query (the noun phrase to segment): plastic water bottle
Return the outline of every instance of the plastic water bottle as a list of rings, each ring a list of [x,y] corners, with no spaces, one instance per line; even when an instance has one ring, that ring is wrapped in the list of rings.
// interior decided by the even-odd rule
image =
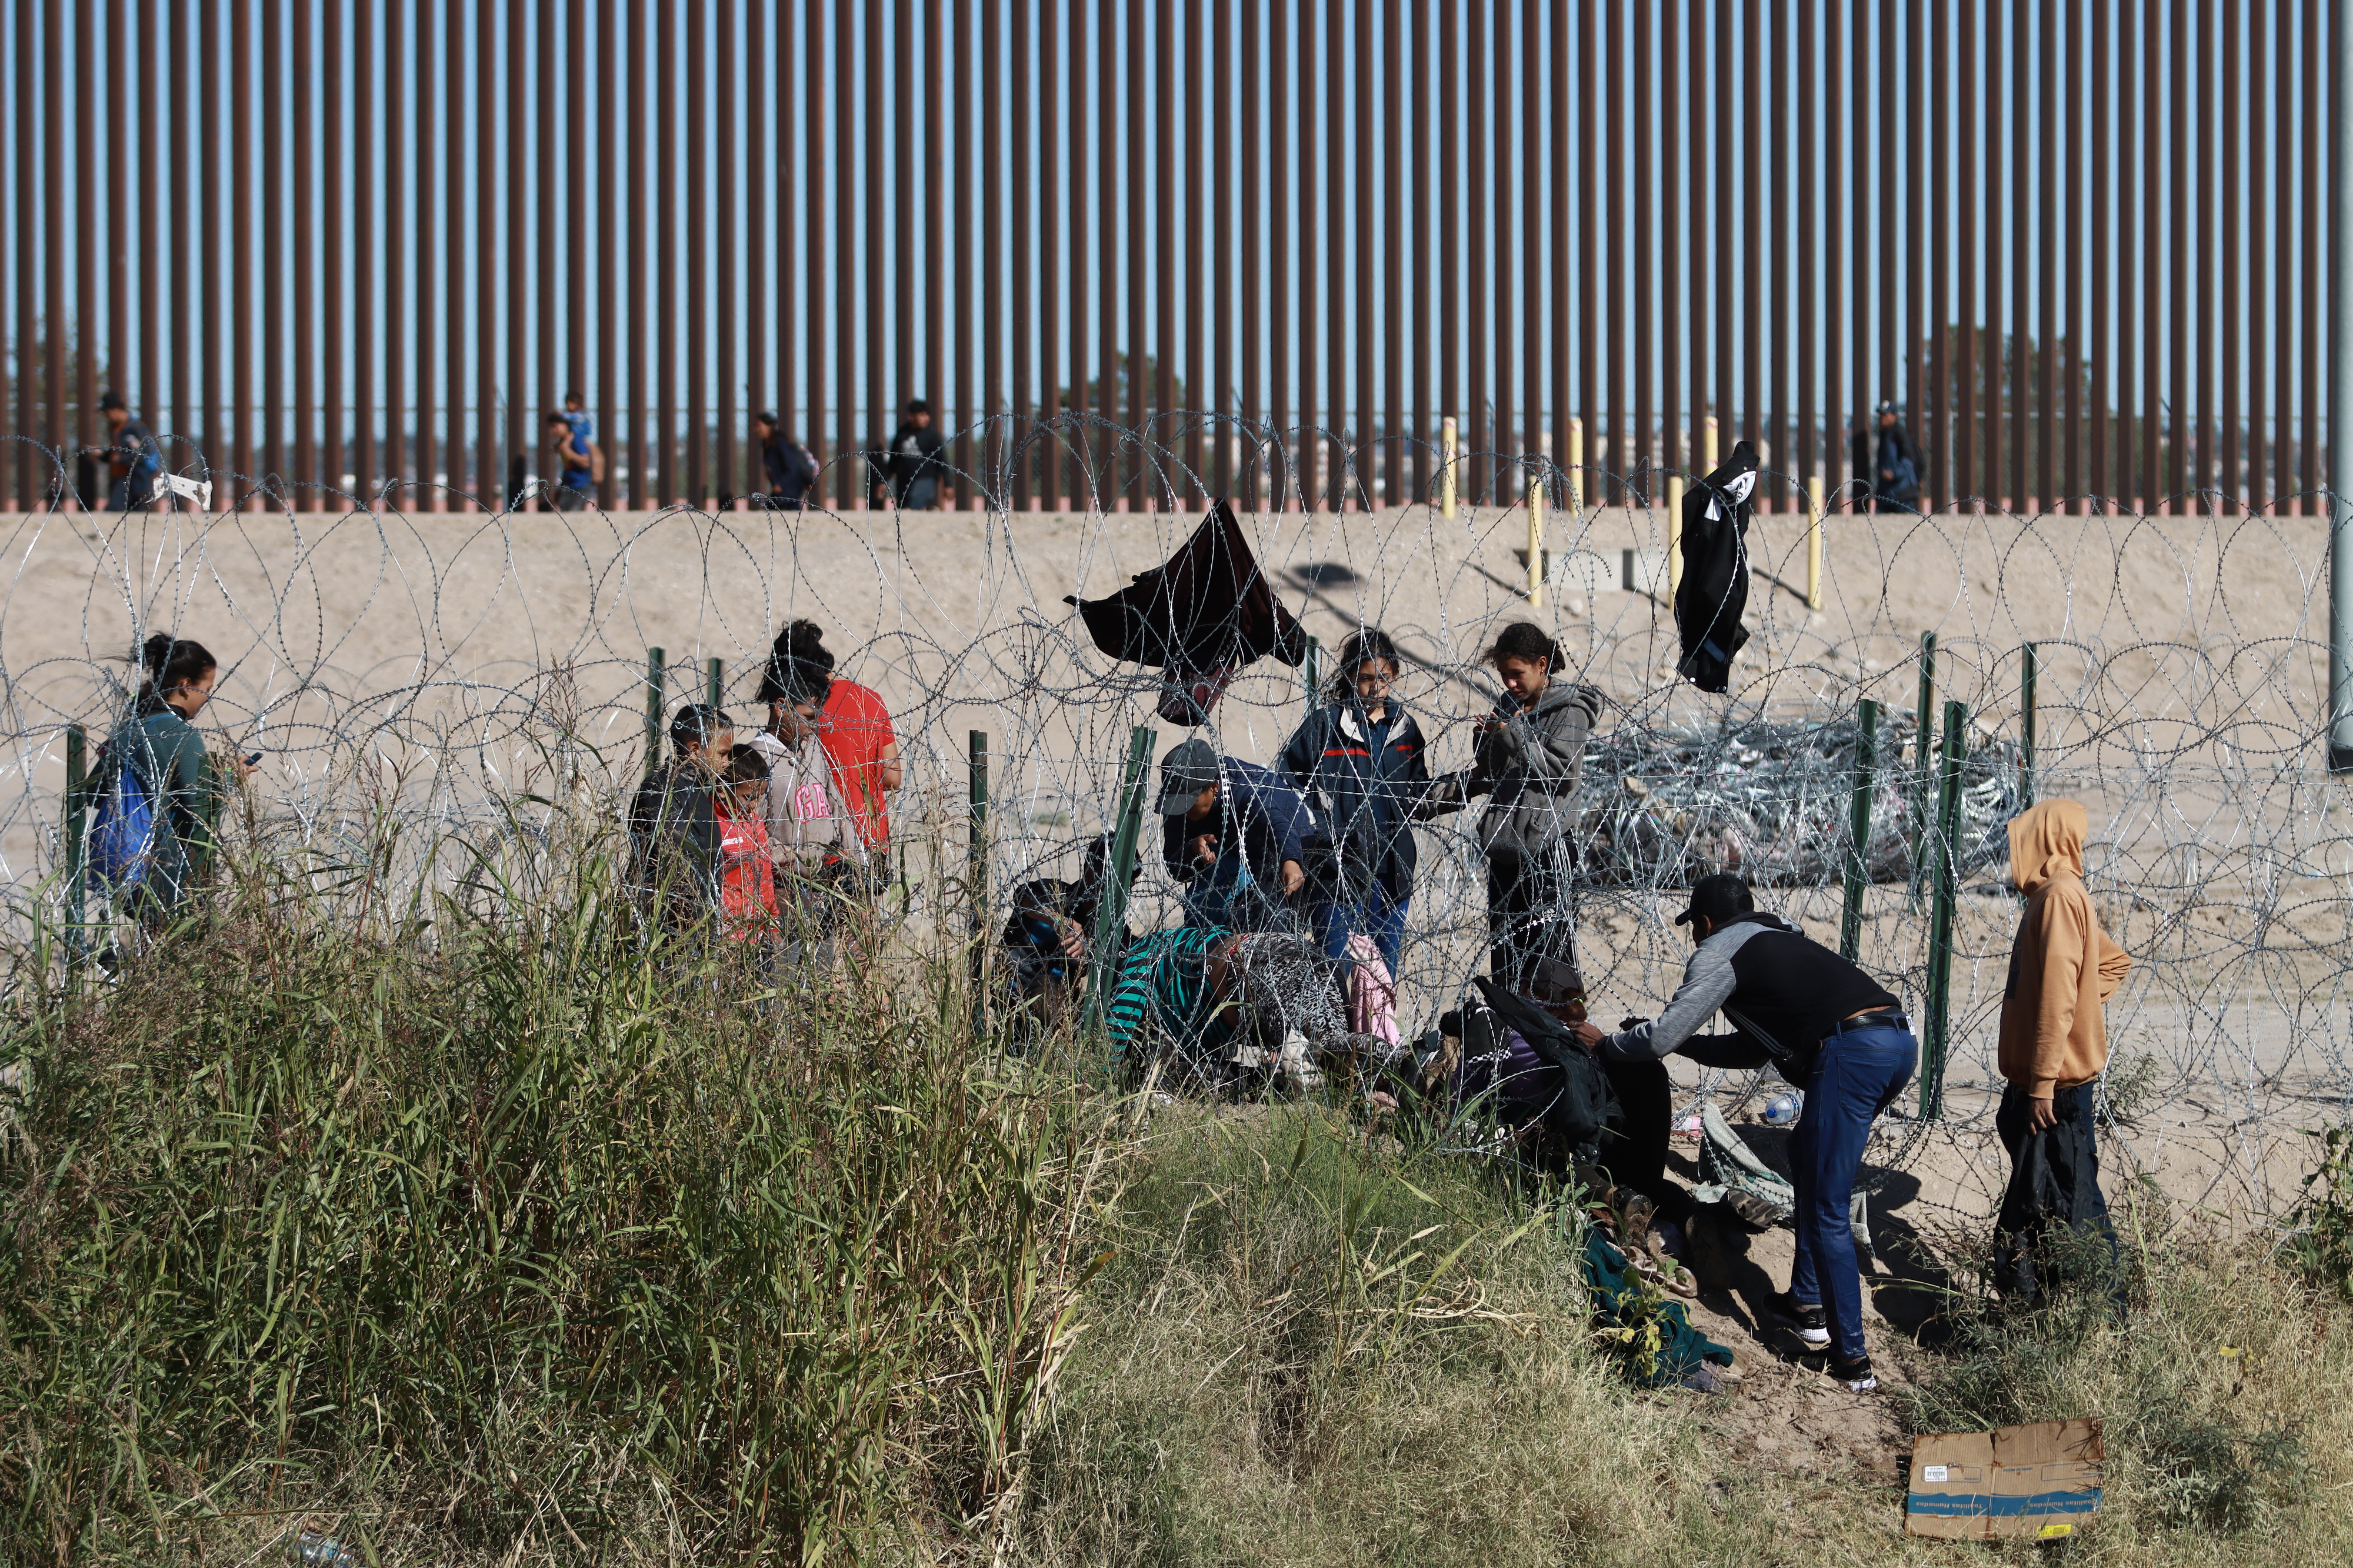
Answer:
[[[307,1568],[359,1568],[362,1561],[358,1553],[317,1531],[306,1528],[299,1533],[292,1544],[291,1559]]]
[[[1796,1090],[1788,1090],[1773,1097],[1763,1110],[1763,1120],[1767,1125],[1778,1127],[1792,1127],[1800,1118],[1803,1101],[1802,1092]]]

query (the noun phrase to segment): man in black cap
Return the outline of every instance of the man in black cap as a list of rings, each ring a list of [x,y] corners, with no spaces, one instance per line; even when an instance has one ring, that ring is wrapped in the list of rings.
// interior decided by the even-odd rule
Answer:
[[[1304,885],[1303,845],[1316,834],[1316,818],[1298,791],[1268,768],[1218,754],[1205,740],[1190,739],[1172,748],[1161,760],[1163,785],[1157,807],[1164,819],[1164,857],[1171,875],[1184,886],[1188,925],[1259,931],[1286,928],[1282,903]]]
[[[162,469],[161,455],[150,433],[130,410],[120,394],[110,389],[101,395],[99,406],[113,437],[110,445],[85,448],[85,456],[107,461],[111,475],[107,510],[121,512],[142,509],[152,500],[154,481]]]
[[[1905,1087],[1916,1064],[1917,1047],[1897,999],[1859,967],[1813,942],[1786,920],[1757,910],[1749,885],[1734,874],[1703,878],[1676,923],[1689,925],[1696,946],[1682,984],[1656,1021],[1634,1021],[1614,1035],[1583,1024],[1578,1037],[1606,1060],[1641,1061],[1680,1052],[1708,1067],[1772,1066],[1805,1092],[1802,1114],[1789,1143],[1799,1245],[1790,1289],[1773,1300],[1774,1315],[1795,1327],[1808,1348],[1831,1350],[1831,1373],[1856,1393],[1876,1389],[1862,1329],[1858,1263],[1849,1220],[1853,1184],[1873,1121]],[[1696,1032],[1719,1010],[1736,1027],[1730,1035],[1701,1036]]]

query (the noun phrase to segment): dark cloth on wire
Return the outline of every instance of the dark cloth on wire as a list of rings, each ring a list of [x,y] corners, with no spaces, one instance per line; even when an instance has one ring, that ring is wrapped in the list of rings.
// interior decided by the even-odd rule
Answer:
[[[2056,1124],[2040,1133],[2028,1131],[2032,1097],[2021,1085],[2008,1085],[1996,1116],[1996,1131],[2011,1157],[2013,1173],[1997,1217],[1992,1284],[2003,1297],[2031,1305],[2042,1304],[2054,1284],[2105,1274],[2112,1291],[2116,1289],[2118,1251],[2110,1215],[2099,1182],[2094,1111],[2095,1082],[2056,1086],[2052,1098]]]
[[[1273,595],[1229,504],[1221,500],[1182,547],[1163,565],[1136,575],[1130,586],[1103,599],[1064,598],[1076,606],[1094,645],[1107,656],[1162,669],[1165,685],[1158,713],[1170,723],[1202,724],[1232,673],[1270,654],[1293,668],[1304,661],[1307,638],[1298,621]]]
[[[1757,477],[1757,450],[1744,439],[1720,466],[1689,491],[1683,500],[1681,545],[1683,573],[1673,603],[1682,651],[1677,672],[1704,690],[1721,693],[1727,689],[1731,661],[1750,636],[1742,620],[1748,595],[1749,562],[1745,543]]]

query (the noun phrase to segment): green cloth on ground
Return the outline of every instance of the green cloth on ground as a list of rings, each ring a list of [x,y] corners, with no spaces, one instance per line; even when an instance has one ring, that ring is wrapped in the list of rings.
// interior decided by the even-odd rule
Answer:
[[[1647,1386],[1663,1386],[1681,1383],[1707,1361],[1729,1367],[1735,1360],[1731,1350],[1706,1338],[1691,1324],[1683,1303],[1669,1298],[1658,1307],[1655,1317],[1660,1339],[1652,1372],[1645,1378],[1640,1369],[1643,1355],[1642,1291],[1624,1254],[1598,1229],[1588,1233],[1581,1263],[1594,1310],[1605,1329],[1632,1330],[1632,1337],[1615,1347],[1631,1374]]]

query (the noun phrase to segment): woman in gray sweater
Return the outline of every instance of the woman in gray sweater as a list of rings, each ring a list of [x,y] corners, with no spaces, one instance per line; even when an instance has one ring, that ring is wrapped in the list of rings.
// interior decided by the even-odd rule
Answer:
[[[1505,626],[1485,656],[1504,688],[1493,711],[1475,727],[1474,768],[1461,785],[1464,795],[1488,795],[1479,826],[1480,843],[1487,857],[1492,976],[1518,994],[1526,994],[1539,958],[1575,964],[1568,889],[1576,858],[1577,801],[1584,748],[1599,708],[1593,689],[1557,678],[1566,663],[1558,645],[1534,622],[1519,621]]]

